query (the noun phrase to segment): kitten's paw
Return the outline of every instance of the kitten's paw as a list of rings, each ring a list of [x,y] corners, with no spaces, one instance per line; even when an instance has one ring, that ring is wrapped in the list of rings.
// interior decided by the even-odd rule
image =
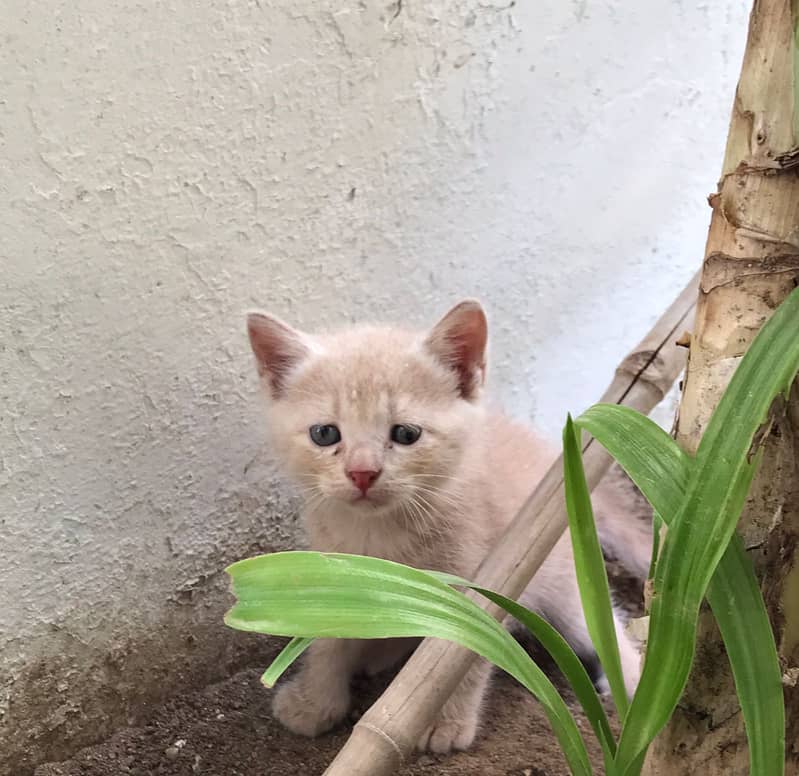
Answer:
[[[274,716],[291,732],[308,737],[315,737],[329,730],[344,718],[349,707],[349,693],[326,691],[322,688],[310,693],[299,678],[285,684],[276,691],[272,707]]]
[[[604,673],[603,673],[595,680],[594,685],[597,692],[600,696],[611,696],[611,691],[608,679]]]
[[[469,748],[474,741],[478,726],[478,717],[475,713],[464,720],[457,721],[446,719],[440,719],[423,733],[417,744],[417,748],[421,751],[428,751],[441,754],[449,753],[453,750],[463,750]]]

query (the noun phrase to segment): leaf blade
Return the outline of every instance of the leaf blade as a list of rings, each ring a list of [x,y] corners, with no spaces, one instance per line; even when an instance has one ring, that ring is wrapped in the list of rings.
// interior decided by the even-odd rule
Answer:
[[[775,396],[787,393],[799,367],[799,337],[795,336],[799,320],[799,289],[794,290],[760,330],[739,364],[707,426],[696,455],[682,508],[672,521],[656,570],[650,620],[650,644],[638,691],[630,707],[636,711],[623,728],[616,759],[622,769],[630,765],[668,721],[687,682],[694,653],[699,607],[717,566],[730,543],[761,453],[753,454],[755,436],[767,416]],[[657,697],[657,704],[648,702]]]
[[[310,645],[314,640],[311,638],[306,638],[294,637],[281,651],[261,677],[261,683],[268,688],[272,688],[280,677],[300,656]]]
[[[474,590],[490,600],[520,622],[539,642],[554,660],[577,697],[590,724],[602,748],[606,763],[606,773],[611,774],[612,760],[616,750],[615,740],[607,716],[585,667],[563,637],[543,618],[512,599],[453,575],[429,570],[429,573],[449,585],[463,587]]]
[[[768,776],[782,774],[785,745],[785,716],[779,662],[774,636],[754,569],[738,536],[734,535],[718,566],[707,590],[707,598],[718,624],[729,658],[750,746],[750,772],[755,776]],[[602,444],[633,480],[656,511],[668,525],[679,511],[688,482],[692,460],[665,431],[648,418],[628,408],[615,405],[595,405],[578,418],[577,424]]]
[[[629,705],[622,672],[620,654],[616,634],[609,587],[603,554],[596,530],[590,496],[582,463],[581,446],[572,419],[568,416],[563,435],[564,486],[570,534],[579,591],[586,623],[590,637],[609,682],[613,699],[621,719],[625,718]]]
[[[225,616],[225,623],[236,629],[298,637],[383,638],[389,637],[430,636],[456,642],[484,657],[516,678],[540,700],[572,771],[583,776],[590,776],[591,770],[586,748],[579,731],[564,702],[548,679],[507,631],[469,598],[422,571],[374,557],[310,552],[283,552],[239,561],[228,568],[237,602]]]

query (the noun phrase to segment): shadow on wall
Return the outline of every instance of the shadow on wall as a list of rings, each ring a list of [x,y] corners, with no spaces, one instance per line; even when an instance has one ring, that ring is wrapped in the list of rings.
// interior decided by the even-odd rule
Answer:
[[[222,617],[232,602],[224,566],[236,559],[298,545],[297,515],[292,502],[275,489],[258,497],[239,498],[211,518],[229,524],[231,512],[251,516],[251,537],[237,536],[209,556],[203,565],[209,572],[180,582],[165,600],[144,602],[128,611],[115,611],[90,639],[76,637],[67,627],[52,626],[45,650],[31,663],[22,662],[21,670],[7,674],[7,706],[0,725],[0,772],[25,776],[40,762],[65,759],[81,747],[108,736],[123,725],[143,722],[152,704],[174,692],[227,677],[244,666],[264,664],[269,645],[260,637],[231,631],[222,625]],[[16,646],[24,658],[25,646]]]

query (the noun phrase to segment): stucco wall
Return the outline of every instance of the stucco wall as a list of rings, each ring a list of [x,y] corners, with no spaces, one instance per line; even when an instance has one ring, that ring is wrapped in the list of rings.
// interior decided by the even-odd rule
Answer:
[[[744,2],[461,2],[438,0],[378,2],[187,0],[132,4],[116,0],[0,2],[0,6],[0,402],[0,771],[27,746],[28,762],[59,754],[127,719],[141,700],[222,670],[253,644],[223,629],[219,619],[226,602],[221,566],[258,548],[289,546],[297,536],[289,502],[272,480],[257,413],[256,384],[242,328],[243,311],[261,306],[309,328],[376,316],[428,322],[463,294],[484,297],[493,320],[493,393],[516,413],[557,434],[565,411],[583,408],[604,389],[614,365],[699,265],[708,214],[704,199],[715,183],[745,32]]]

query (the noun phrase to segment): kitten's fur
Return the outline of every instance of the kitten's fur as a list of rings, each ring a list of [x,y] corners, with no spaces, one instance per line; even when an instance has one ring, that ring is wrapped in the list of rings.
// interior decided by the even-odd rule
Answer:
[[[250,340],[269,398],[269,422],[274,450],[304,495],[304,516],[313,549],[372,555],[469,577],[554,459],[555,452],[527,428],[485,408],[479,399],[485,374],[486,318],[478,302],[468,300],[454,307],[427,335],[395,328],[356,327],[336,334],[310,337],[270,316],[252,313],[247,320]],[[395,663],[415,646],[415,640],[384,641],[318,640],[311,646],[297,676],[277,689],[274,713],[289,730],[308,736],[321,734],[343,719],[350,705],[350,679],[355,672],[377,673]],[[564,535],[519,600],[548,617],[581,656],[590,660],[594,653],[582,614],[569,539]],[[491,666],[481,660],[469,673],[419,743],[420,748],[440,752],[468,747],[474,739]],[[642,522],[626,515],[611,493],[598,488],[594,501],[603,542],[636,574],[646,575],[651,538]],[[632,693],[639,676],[639,654],[617,621],[617,631],[627,691]],[[310,426],[335,423],[342,435],[339,443],[320,448],[309,437]],[[392,443],[389,432],[395,424],[412,424],[423,429],[419,440],[409,445]],[[364,498],[350,472],[380,472]]]

